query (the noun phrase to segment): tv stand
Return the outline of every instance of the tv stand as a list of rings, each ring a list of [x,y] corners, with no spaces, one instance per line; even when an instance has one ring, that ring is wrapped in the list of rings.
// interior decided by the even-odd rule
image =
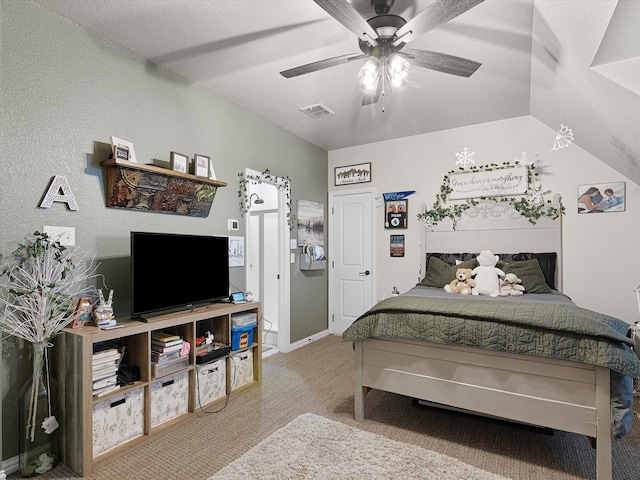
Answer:
[[[123,327],[112,330],[102,330],[94,326],[64,329],[61,336],[56,337],[56,378],[63,393],[60,403],[61,413],[61,459],[68,466],[82,476],[90,475],[95,469],[128,452],[133,447],[151,440],[157,435],[194,418],[201,408],[210,409],[222,408],[231,393],[261,384],[262,368],[261,322],[253,330],[253,343],[244,348],[232,350],[231,314],[249,311],[261,319],[261,303],[254,302],[244,304],[216,303],[188,310],[141,318],[116,319]],[[104,349],[115,346],[126,346],[123,364],[140,367],[140,380],[99,397],[92,395],[92,369],[94,348]],[[184,361],[180,361],[177,369],[163,371],[160,365],[151,363],[151,334],[158,330],[178,335],[191,344],[190,352]],[[197,359],[195,341],[207,332],[212,332],[215,341],[227,345],[221,354]],[[159,411],[156,406],[160,400],[171,407]]]

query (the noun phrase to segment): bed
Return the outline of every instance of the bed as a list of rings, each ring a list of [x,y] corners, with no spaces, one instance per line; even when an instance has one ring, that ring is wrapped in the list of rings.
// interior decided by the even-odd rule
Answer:
[[[640,363],[627,336],[629,325],[620,320],[578,307],[562,292],[562,249],[561,220],[542,218],[534,225],[522,218],[508,205],[487,202],[467,211],[453,230],[452,225],[439,225],[424,234],[425,253],[422,279],[416,287],[402,295],[383,300],[366,312],[343,333],[343,340],[353,342],[355,353],[355,420],[364,421],[366,393],[373,388],[413,397],[428,403],[528,424],[582,434],[591,438],[596,450],[597,480],[612,479],[612,437],[623,437],[631,423],[632,378],[640,376]],[[474,255],[486,247],[506,260],[501,266],[523,273],[526,280],[524,295],[508,297],[467,296],[447,293],[434,284],[433,266],[439,267],[435,275],[456,269],[455,261],[469,263]],[[525,271],[533,265],[535,285]],[[545,291],[533,294],[537,287]]]

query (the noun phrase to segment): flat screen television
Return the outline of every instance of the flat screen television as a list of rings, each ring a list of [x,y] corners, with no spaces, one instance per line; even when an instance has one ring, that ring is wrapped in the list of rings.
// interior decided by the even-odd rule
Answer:
[[[229,294],[229,272],[228,237],[163,233],[131,232],[131,317],[146,317],[150,315],[190,309],[227,298]]]

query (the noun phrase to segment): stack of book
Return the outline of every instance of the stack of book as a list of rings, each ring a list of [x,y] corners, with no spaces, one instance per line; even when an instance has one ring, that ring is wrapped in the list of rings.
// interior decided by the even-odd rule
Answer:
[[[115,348],[110,348],[93,353],[92,365],[92,391],[94,396],[101,396],[118,389],[117,378],[117,373],[123,353]]]
[[[160,331],[156,331],[152,333],[151,346],[151,361],[154,363],[159,364],[178,358],[183,347],[183,340],[180,336]]]

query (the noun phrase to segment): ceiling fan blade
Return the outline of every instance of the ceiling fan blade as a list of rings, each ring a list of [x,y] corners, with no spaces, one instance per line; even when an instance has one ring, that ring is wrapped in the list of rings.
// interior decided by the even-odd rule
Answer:
[[[352,61],[368,57],[370,55],[364,54],[352,54],[354,53],[340,56],[326,59],[300,66],[280,72],[280,74],[286,78],[290,78],[328,68]]]
[[[441,72],[466,77],[470,77],[482,64],[468,59],[437,52],[419,50],[415,49],[407,49],[397,53],[407,59],[414,65]]]
[[[314,0],[314,2],[322,8],[335,19],[342,24],[359,38],[368,42],[373,46],[379,44],[375,41],[378,37],[376,32],[358,12],[354,8],[350,3],[345,0]]]
[[[396,32],[398,39],[394,44],[407,43],[419,36],[449,21],[465,12],[484,1],[485,0],[437,0],[419,13]]]

